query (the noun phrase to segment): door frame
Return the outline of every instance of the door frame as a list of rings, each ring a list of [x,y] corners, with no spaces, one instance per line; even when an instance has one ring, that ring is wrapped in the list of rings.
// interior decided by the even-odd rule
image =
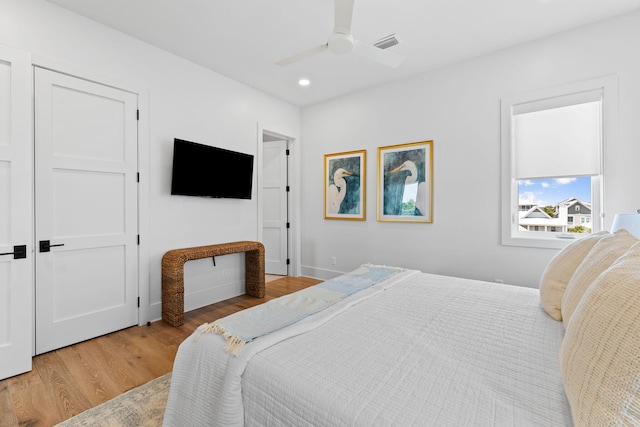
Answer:
[[[138,325],[143,325],[150,321],[150,286],[149,241],[150,237],[149,226],[149,169],[150,158],[149,151],[149,89],[144,84],[120,77],[116,74],[108,73],[54,59],[38,54],[32,54],[32,73],[34,67],[39,67],[85,80],[123,90],[137,95],[139,115],[137,135],[138,139],[138,171],[139,175],[138,192],[138,232],[140,236],[140,242],[138,246],[138,275],[137,282],[140,301],[138,309]],[[32,344],[32,352],[35,352],[35,320],[34,318]],[[37,247],[33,240],[32,247]],[[35,293],[35,281],[33,284]],[[33,138],[31,143],[33,147]]]
[[[288,181],[290,188],[288,196],[288,215],[290,226],[288,233],[288,251],[290,262],[288,274],[293,277],[301,276],[300,243],[300,223],[300,166],[300,139],[297,132],[277,126],[258,122],[257,128],[257,144],[256,149],[257,157],[256,161],[257,171],[257,240],[263,242],[263,206],[264,196],[262,192],[263,172],[263,135],[268,135],[277,139],[286,140],[290,154],[288,160]]]
[[[13,340],[16,325],[10,324],[9,334],[12,341],[5,351],[20,358],[6,364],[0,375],[0,381],[11,376],[31,371],[33,367],[31,358],[34,352],[34,340],[24,335],[34,331],[35,302],[34,295],[34,265],[35,247],[33,243],[35,239],[34,228],[34,197],[33,190],[34,186],[33,143],[34,139],[33,114],[33,70],[31,66],[31,54],[26,51],[0,44],[0,60],[10,63],[12,92],[11,103],[11,111],[17,110],[22,112],[11,115],[11,144],[16,151],[18,157],[22,155],[26,164],[20,165],[25,168],[22,172],[26,191],[22,196],[23,207],[27,211],[18,232],[14,233],[16,224],[11,223],[12,245],[26,245],[26,258],[18,260],[13,259],[7,262],[23,264],[26,283],[20,285],[24,294],[17,292],[10,296],[11,303],[19,302],[20,306],[12,306],[19,314],[19,319],[15,314],[11,314],[9,321],[19,320],[21,338]]]
[[[284,166],[280,162],[279,172],[282,173],[284,169],[285,180],[283,187],[289,187],[289,154],[287,154],[289,150],[289,140],[276,138],[267,133],[263,133],[263,144],[262,142],[263,166],[264,166],[265,151],[268,144],[279,144],[278,147],[281,148],[284,142],[284,152],[279,152],[280,156],[284,155]],[[289,212],[289,192],[284,188],[284,213],[286,217],[284,223],[284,228],[280,230],[279,238],[282,239],[282,232],[285,232],[284,257],[278,257],[281,261],[278,263],[280,267],[284,261],[285,275],[289,276],[289,265],[286,261],[289,257],[289,229],[285,225],[290,223]],[[263,222],[262,232],[263,230],[263,242],[266,251],[265,258],[265,273],[278,275],[280,273],[269,273],[270,261],[266,255],[269,254],[273,255],[273,252],[267,247],[267,243],[274,243],[272,242],[267,242],[264,235],[265,226]],[[263,210],[264,208],[264,203],[271,203],[263,192]],[[260,188],[264,191],[265,180]],[[282,203],[282,199],[278,200]],[[282,249],[282,245],[278,245]]]

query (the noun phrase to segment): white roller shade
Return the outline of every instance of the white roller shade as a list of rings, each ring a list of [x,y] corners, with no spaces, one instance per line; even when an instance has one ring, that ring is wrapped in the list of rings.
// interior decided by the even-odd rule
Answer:
[[[513,106],[513,123],[515,179],[598,175],[600,171],[600,152],[602,133],[602,100],[602,90],[582,93]]]

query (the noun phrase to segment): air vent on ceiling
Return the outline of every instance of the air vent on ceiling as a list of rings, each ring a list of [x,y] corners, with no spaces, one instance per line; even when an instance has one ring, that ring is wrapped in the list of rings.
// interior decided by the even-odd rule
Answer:
[[[374,46],[381,49],[386,49],[395,45],[399,44],[399,40],[394,33],[391,35],[387,36],[373,43],[373,47]]]

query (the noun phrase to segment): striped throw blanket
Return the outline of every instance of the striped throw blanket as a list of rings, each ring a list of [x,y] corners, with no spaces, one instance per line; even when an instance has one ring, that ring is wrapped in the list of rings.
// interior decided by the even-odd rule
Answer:
[[[319,312],[344,299],[358,292],[368,288],[405,270],[400,268],[372,265],[366,264],[351,272],[294,293],[277,298],[256,306],[200,326],[194,336],[196,340],[202,333],[214,332],[222,335],[226,340],[225,350],[237,356],[245,344],[295,323],[307,317]]]

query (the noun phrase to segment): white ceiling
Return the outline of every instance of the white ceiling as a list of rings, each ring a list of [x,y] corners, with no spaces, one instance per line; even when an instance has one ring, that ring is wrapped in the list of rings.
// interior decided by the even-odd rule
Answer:
[[[201,65],[233,79],[297,105],[304,106],[349,93],[396,80],[425,71],[639,9],[639,0],[356,0],[353,14],[352,35],[362,42],[371,43],[385,36],[396,33],[402,44],[389,48],[406,56],[406,60],[395,70],[354,55],[336,55],[326,52],[287,67],[279,67],[275,62],[326,42],[333,28],[334,0],[50,0],[51,2]],[[311,86],[301,88],[297,83],[301,77],[311,79]]]

